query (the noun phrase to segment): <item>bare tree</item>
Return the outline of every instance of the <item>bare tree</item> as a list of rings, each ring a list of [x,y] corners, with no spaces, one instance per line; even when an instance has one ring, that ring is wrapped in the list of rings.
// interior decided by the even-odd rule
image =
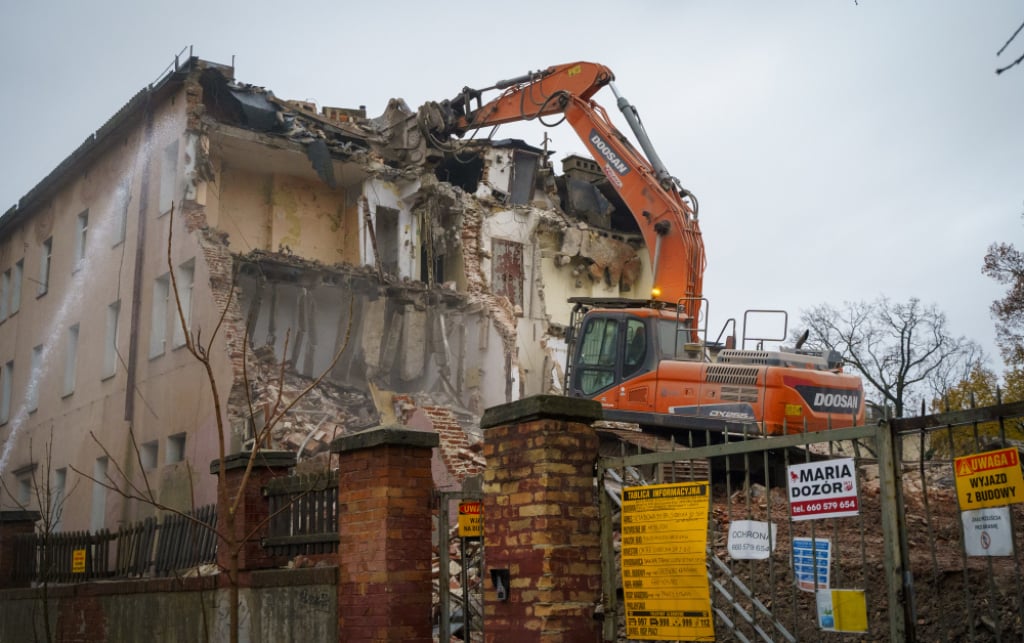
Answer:
[[[52,450],[53,434],[51,426],[49,439],[43,445],[42,466],[35,462],[33,454],[33,440],[29,440],[28,451],[29,461],[35,463],[29,474],[29,492],[27,500],[11,492],[1,477],[0,485],[18,508],[27,511],[35,507],[38,511],[39,518],[35,527],[35,535],[39,542],[39,555],[36,571],[41,598],[42,614],[42,637],[37,629],[34,629],[34,638],[49,643],[55,640],[55,633],[51,630],[49,583],[56,569],[56,565],[50,545],[53,535],[59,531],[66,498],[74,493],[77,483],[69,491],[64,489],[62,485],[55,485],[54,472],[52,465]]]
[[[1006,295],[992,304],[991,311],[996,323],[996,338],[1001,353],[1006,363],[1017,366],[1024,366],[1024,254],[1011,244],[1003,243],[994,243],[989,247],[984,259],[982,273],[1007,287]]]
[[[801,314],[801,322],[811,333],[806,346],[838,351],[847,364],[861,374],[868,388],[876,390],[879,404],[891,410],[896,417],[903,417],[913,403],[941,394],[966,377],[974,365],[984,360],[983,352],[976,343],[963,337],[954,337],[949,333],[945,315],[933,305],[923,305],[916,297],[899,304],[882,297],[872,302],[847,302],[839,309],[825,303]]]
[[[219,463],[217,486],[218,514],[224,517],[224,523],[210,526],[190,514],[159,501],[142,464],[142,457],[133,431],[129,431],[129,438],[141,476],[141,482],[135,481],[126,469],[93,434],[95,440],[115,470],[102,480],[74,468],[76,473],[127,499],[141,502],[161,511],[180,515],[201,528],[213,531],[219,551],[227,551],[228,566],[222,571],[228,577],[229,635],[231,643],[238,643],[240,627],[239,602],[239,558],[243,548],[266,523],[255,525],[248,532],[239,536],[237,530],[238,521],[245,519],[238,512],[260,453],[271,445],[273,430],[302,399],[319,386],[333,369],[348,346],[353,322],[354,302],[350,299],[348,322],[344,337],[329,364],[291,399],[284,399],[286,360],[282,358],[277,376],[279,384],[275,398],[270,401],[264,425],[255,428],[251,448],[241,482],[234,493],[229,493],[225,478],[231,427],[226,422],[225,399],[217,382],[214,360],[218,353],[215,346],[235,294],[235,284],[232,280],[230,293],[212,332],[204,342],[200,342],[200,331],[192,332],[185,314],[172,260],[174,209],[172,205],[168,222],[169,228],[166,259],[171,281],[171,290],[177,310],[179,322],[184,332],[186,350],[202,367],[213,402]],[[249,337],[246,331],[242,338],[242,354],[244,388],[251,418],[255,412],[246,366]],[[286,334],[282,354],[287,356],[289,340]]]
[[[1024,22],[1022,22],[1003,46],[997,51],[997,56],[1001,55],[1013,41],[1014,41],[1024,28]],[[1002,67],[996,69],[996,74],[1001,74],[1024,61],[1024,52],[1020,56],[1010,63]]]

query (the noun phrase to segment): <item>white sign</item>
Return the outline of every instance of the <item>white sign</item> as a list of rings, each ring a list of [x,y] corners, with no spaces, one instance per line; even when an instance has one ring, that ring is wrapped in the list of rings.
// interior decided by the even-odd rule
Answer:
[[[1010,514],[1008,506],[963,511],[961,514],[963,523],[965,548],[968,556],[1011,556],[1013,552],[1013,540],[1010,522]]]
[[[762,521],[744,520],[735,520],[728,527],[728,547],[729,555],[734,559],[767,559],[776,546],[777,525]]]
[[[824,461],[790,465],[788,469],[788,485],[791,520],[796,521],[823,518],[833,518],[859,515],[859,503],[856,480],[856,467],[852,458],[843,458]]]

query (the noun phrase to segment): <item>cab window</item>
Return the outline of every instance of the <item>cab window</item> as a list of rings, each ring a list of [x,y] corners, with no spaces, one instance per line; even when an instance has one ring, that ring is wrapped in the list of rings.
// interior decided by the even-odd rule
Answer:
[[[637,371],[644,363],[647,353],[647,346],[645,326],[641,320],[631,319],[627,321],[626,332],[626,346],[623,370],[623,375],[628,376]]]
[[[581,340],[581,349],[576,374],[576,384],[583,394],[591,395],[613,384],[615,377],[615,362],[618,334],[618,319],[597,318],[592,320],[585,326]]]

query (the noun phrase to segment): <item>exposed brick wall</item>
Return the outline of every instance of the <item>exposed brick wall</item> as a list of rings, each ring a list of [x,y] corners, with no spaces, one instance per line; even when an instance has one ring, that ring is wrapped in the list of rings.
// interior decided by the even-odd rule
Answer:
[[[399,438],[392,442],[339,451],[339,544],[338,629],[339,639],[345,641],[430,643],[432,639],[431,611],[432,599],[432,501],[433,487],[430,468],[431,448],[400,443],[403,435],[417,439],[430,433],[397,429],[391,432]],[[357,435],[337,439],[331,450],[338,451],[336,445]]]
[[[294,454],[287,452],[265,451],[258,454],[248,480],[242,489],[242,484],[249,453],[234,454],[225,458],[225,493],[218,496],[218,529],[227,532],[229,520],[227,513],[230,505],[239,493],[233,531],[233,540],[237,543],[244,543],[238,552],[238,570],[243,571],[268,568],[284,562],[274,557],[261,544],[261,539],[268,531],[269,505],[261,490],[272,478],[287,475],[294,462]],[[230,568],[231,549],[222,540],[217,547],[217,562],[223,571]],[[220,467],[220,460],[215,460],[211,465],[211,473],[216,474]]]
[[[509,632],[514,632],[516,641],[594,642],[600,640],[600,623],[593,617],[601,592],[600,522],[592,470],[598,453],[598,437],[588,425],[563,418],[536,416],[523,421],[511,421],[484,429],[484,454],[488,463],[483,477],[485,558],[488,569],[509,569],[510,589],[508,601],[498,601],[488,573],[484,598],[487,641],[505,641]]]
[[[415,400],[409,395],[394,395],[393,400],[402,418],[408,418],[413,410],[420,408],[430,422],[430,429],[437,433],[439,440],[439,449],[440,455],[448,472],[454,480],[460,483],[467,478],[481,474],[483,470],[476,448],[470,442],[464,429],[453,412],[448,408],[436,406],[425,406],[417,407]]]

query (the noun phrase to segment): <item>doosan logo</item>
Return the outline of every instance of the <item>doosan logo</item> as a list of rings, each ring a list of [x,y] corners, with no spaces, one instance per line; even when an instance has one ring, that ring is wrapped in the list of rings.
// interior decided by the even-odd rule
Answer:
[[[611,167],[621,175],[627,174],[630,170],[629,166],[621,159],[616,151],[598,134],[596,130],[592,130],[590,134],[589,141],[593,146],[608,163]]]
[[[855,393],[846,394],[842,393],[827,393],[817,392],[814,397],[813,406],[818,407],[843,408],[853,410],[859,408],[859,396]]]
[[[805,384],[795,384],[794,387],[799,394],[810,408],[819,413],[839,413],[844,415],[860,412],[862,399],[862,392],[858,390],[840,389],[821,387]]]

